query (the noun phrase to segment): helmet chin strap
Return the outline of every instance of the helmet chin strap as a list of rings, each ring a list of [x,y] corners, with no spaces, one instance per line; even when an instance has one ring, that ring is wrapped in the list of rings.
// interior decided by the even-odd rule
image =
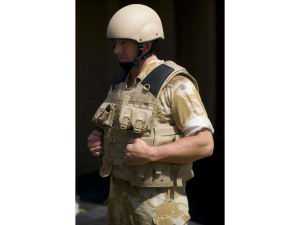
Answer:
[[[144,45],[143,43],[137,43],[138,47],[138,53],[134,60],[130,62],[121,62],[119,63],[123,70],[127,73],[133,68],[138,66],[140,62],[141,61],[146,59],[151,55],[150,50],[144,54],[141,53],[143,53],[143,49]]]

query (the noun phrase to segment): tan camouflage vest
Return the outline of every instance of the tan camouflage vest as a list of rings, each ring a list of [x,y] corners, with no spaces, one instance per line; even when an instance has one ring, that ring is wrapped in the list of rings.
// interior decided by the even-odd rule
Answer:
[[[188,164],[151,163],[140,166],[129,166],[123,161],[125,148],[130,139],[138,137],[145,141],[147,144],[157,146],[175,141],[183,135],[172,125],[168,122],[160,120],[159,114],[161,113],[158,106],[158,97],[163,87],[175,76],[179,74],[184,75],[191,79],[198,89],[196,80],[182,67],[171,61],[166,61],[158,66],[147,75],[146,78],[133,87],[127,88],[126,82],[122,82],[115,84],[107,98],[98,109],[93,118],[93,122],[104,130],[104,154],[101,159],[100,171],[100,175],[104,177],[111,174],[118,178],[129,181],[131,185],[143,187],[161,187],[182,186],[185,182],[193,177],[192,163]]]

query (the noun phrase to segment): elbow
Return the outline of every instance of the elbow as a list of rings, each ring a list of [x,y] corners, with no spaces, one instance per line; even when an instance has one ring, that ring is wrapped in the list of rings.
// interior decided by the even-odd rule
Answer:
[[[211,141],[206,145],[205,150],[205,157],[209,157],[213,155],[214,149],[214,143],[215,142]]]
[[[207,139],[207,142],[202,147],[200,153],[201,151],[200,155],[201,153],[201,158],[204,158],[212,156],[214,151],[214,142],[213,138],[211,134],[210,133]]]
[[[213,155],[214,149],[214,142],[213,137],[211,132],[207,130],[204,131],[200,132],[199,132],[197,136],[198,142],[198,146],[196,152],[197,150],[196,157],[197,158],[196,160],[209,157]]]
[[[208,157],[212,156],[214,151],[214,140],[212,134],[213,133],[210,133],[209,138],[208,144],[207,147],[207,151]]]
[[[197,152],[196,160],[202,159],[204,158],[211,157],[213,154],[214,148],[214,144],[213,142],[209,142],[204,145],[199,146],[198,153]]]

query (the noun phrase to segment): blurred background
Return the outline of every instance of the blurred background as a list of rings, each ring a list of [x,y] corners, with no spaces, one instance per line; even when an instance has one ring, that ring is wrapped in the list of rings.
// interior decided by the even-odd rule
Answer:
[[[224,224],[224,1],[210,0],[178,1],[174,0],[148,1],[113,0],[76,0],[76,7],[76,195],[82,212],[87,211],[98,205],[103,205],[108,193],[108,180],[98,177],[98,169],[97,160],[89,154],[87,146],[87,136],[92,129],[91,118],[98,106],[104,99],[111,83],[120,73],[120,68],[112,53],[112,49],[106,38],[106,27],[112,15],[120,8],[128,4],[138,3],[147,5],[154,9],[160,16],[164,27],[165,39],[160,45],[158,53],[159,58],[172,60],[185,67],[197,79],[202,99],[215,130],[214,136],[215,142],[215,149],[212,157],[194,163],[195,178],[188,182],[187,189],[192,220],[207,225]]]

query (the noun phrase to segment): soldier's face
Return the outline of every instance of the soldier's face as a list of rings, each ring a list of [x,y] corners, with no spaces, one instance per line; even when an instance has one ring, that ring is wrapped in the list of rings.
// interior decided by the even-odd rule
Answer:
[[[113,40],[113,51],[114,53],[117,57],[120,63],[132,62],[134,60],[137,55],[138,50],[137,45],[134,41],[121,39],[123,40]]]

